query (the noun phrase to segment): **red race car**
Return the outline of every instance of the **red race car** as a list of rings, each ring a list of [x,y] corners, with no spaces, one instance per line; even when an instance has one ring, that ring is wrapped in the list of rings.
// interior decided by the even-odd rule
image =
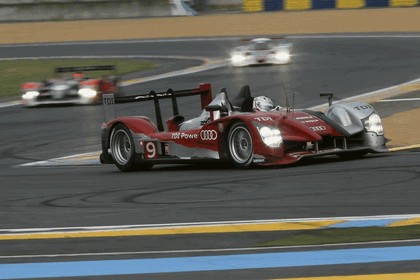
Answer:
[[[156,125],[147,116],[120,116],[102,124],[102,152],[100,156],[101,163],[114,163],[121,171],[146,170],[156,164],[210,162],[229,161],[238,168],[248,168],[254,165],[263,165],[268,166],[290,164],[306,157],[315,157],[336,154],[343,157],[360,157],[370,152],[387,152],[386,140],[380,117],[371,105],[360,102],[338,103],[331,106],[325,113],[306,110],[295,110],[289,107],[272,106],[270,97],[252,97],[248,86],[244,86],[236,97],[229,99],[225,89],[221,90],[212,101],[211,84],[201,84],[199,88],[177,91],[170,90],[160,93],[153,92],[136,96],[115,98],[112,94],[103,95],[105,113],[115,117],[115,103],[149,101],[154,101],[156,117]],[[200,94],[202,114],[187,121],[178,111],[177,98]],[[166,128],[163,122],[159,100],[172,99],[173,116],[166,120]]]
[[[91,78],[86,76],[85,72],[94,71],[106,71],[115,70],[115,66],[111,65],[101,65],[99,66],[65,67],[60,67],[55,69],[55,73],[62,73],[62,77],[46,80],[42,82],[27,82],[22,85],[21,89],[23,93],[22,98],[22,105],[26,107],[32,107],[40,105],[44,105],[61,104],[65,103],[70,104],[96,104],[101,102],[103,93],[111,93],[118,94],[119,90],[119,77],[111,75],[100,78]]]

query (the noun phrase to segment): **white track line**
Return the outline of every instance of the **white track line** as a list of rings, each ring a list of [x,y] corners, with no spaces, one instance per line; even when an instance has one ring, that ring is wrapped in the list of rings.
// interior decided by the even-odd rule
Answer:
[[[408,92],[417,90],[420,86],[420,78],[413,80],[397,85],[385,88],[370,92],[354,96],[348,98],[342,99],[333,103],[357,101],[361,101],[370,102],[374,101],[375,102],[379,101],[380,99],[389,98]],[[317,110],[321,111],[328,108],[328,102],[320,105],[318,105],[307,109],[311,110]]]
[[[388,99],[376,101],[379,102],[400,102],[415,101],[420,101],[420,98],[407,98],[403,99]]]
[[[37,60],[60,59],[95,59],[114,58],[118,59],[125,58],[133,58],[166,59],[172,59],[195,60],[200,60],[205,61],[209,59],[207,57],[195,56],[168,55],[103,55],[99,56],[95,55],[88,55],[84,56],[48,56],[26,57],[16,57],[0,58],[0,61],[26,60]]]
[[[21,233],[29,233],[53,232],[57,231],[61,232],[66,231],[90,231],[113,230],[136,229],[154,229],[177,228],[196,226],[219,226],[223,225],[225,226],[273,223],[298,223],[322,221],[367,221],[378,220],[401,219],[409,219],[420,218],[420,214],[404,214],[402,215],[387,215],[365,216],[332,217],[314,218],[300,218],[278,219],[254,220],[225,221],[211,222],[199,222],[177,223],[155,224],[120,225],[108,226],[93,226],[71,227],[38,228],[5,229],[0,229],[0,234]]]
[[[84,45],[95,45],[128,44],[155,43],[189,42],[235,41],[245,38],[256,37],[256,36],[233,36],[219,37],[181,38],[151,39],[125,40],[114,40],[92,41],[66,42],[46,43],[13,44],[6,44],[0,45],[0,48],[28,47],[47,46],[61,46]],[[416,33],[411,34],[339,34],[299,35],[271,34],[257,35],[261,37],[276,37],[280,36],[291,39],[351,39],[356,38],[365,39],[375,38],[382,39],[392,38],[403,39],[420,38],[420,34]]]
[[[92,152],[73,155],[55,158],[47,160],[32,162],[24,164],[18,165],[16,166],[19,167],[44,166],[54,166],[69,165],[72,160],[74,166],[76,161],[84,161],[84,164],[76,164],[79,165],[84,165],[99,164],[99,159],[100,151],[96,152]],[[85,162],[86,158],[86,157],[90,157],[89,162]]]
[[[10,102],[0,103],[0,108],[4,108],[9,107],[16,106],[21,104],[21,101],[12,101]]]
[[[282,246],[262,247],[252,247],[230,248],[202,249],[180,250],[145,251],[135,251],[131,252],[127,251],[123,252],[111,252],[89,253],[58,254],[30,255],[0,255],[0,259],[36,258],[52,258],[75,257],[86,257],[109,256],[139,255],[154,254],[171,254],[194,253],[203,253],[226,252],[258,251],[265,251],[287,249],[301,249],[322,248],[331,247],[335,248],[338,247],[362,245],[375,245],[409,243],[415,243],[420,242],[420,239],[414,239],[410,240],[377,241],[363,242],[343,243],[331,244],[309,245]]]

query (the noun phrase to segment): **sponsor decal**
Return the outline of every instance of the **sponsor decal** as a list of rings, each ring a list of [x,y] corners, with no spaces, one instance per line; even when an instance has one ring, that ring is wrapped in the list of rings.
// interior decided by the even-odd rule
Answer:
[[[113,95],[105,94],[107,95],[103,95],[103,105],[112,105],[116,102],[114,102],[114,97]]]
[[[314,117],[310,115],[308,116],[296,117],[296,120],[302,120],[313,119]]]
[[[200,133],[200,139],[206,141],[212,140],[216,140],[217,138],[217,134],[216,130],[201,130]]]
[[[354,107],[355,110],[359,111],[368,109],[372,108],[372,106],[368,104],[363,104],[365,105],[362,105]]]
[[[155,142],[143,142],[144,156],[145,159],[150,159],[157,158],[158,155],[157,150],[157,143]]]
[[[314,131],[325,131],[327,128],[324,126],[314,126],[309,128],[312,129]]]
[[[221,122],[220,124],[219,122],[218,127],[219,132],[221,132],[221,134],[224,130],[224,126]]]
[[[319,120],[315,119],[311,120],[301,121],[301,123],[310,123],[319,122]]]
[[[198,139],[198,134],[194,133],[190,133],[179,132],[175,133],[174,132],[171,136],[171,139],[179,140],[180,139]]]
[[[270,117],[268,116],[266,117],[255,117],[254,119],[258,121],[272,121],[274,120]]]
[[[313,123],[318,122],[320,121],[316,118],[312,116],[304,116],[300,117],[297,117],[296,120],[297,120],[301,123]]]

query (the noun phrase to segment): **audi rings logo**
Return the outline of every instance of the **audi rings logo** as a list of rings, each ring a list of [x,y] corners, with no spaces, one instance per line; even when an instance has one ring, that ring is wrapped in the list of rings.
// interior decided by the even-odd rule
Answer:
[[[217,138],[217,132],[214,130],[203,130],[201,131],[200,132],[200,138],[203,140],[207,140],[205,141],[212,140],[216,140]]]
[[[314,131],[323,131],[327,129],[325,126],[312,126],[314,127],[309,127]]]

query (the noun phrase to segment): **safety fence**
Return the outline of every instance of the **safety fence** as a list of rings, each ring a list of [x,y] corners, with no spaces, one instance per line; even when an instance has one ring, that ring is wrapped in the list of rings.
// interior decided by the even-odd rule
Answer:
[[[243,0],[243,7],[244,11],[249,12],[271,11],[282,10],[287,10],[291,11],[300,10],[323,9],[349,9],[368,8],[391,7],[412,7],[420,5],[420,0]]]

